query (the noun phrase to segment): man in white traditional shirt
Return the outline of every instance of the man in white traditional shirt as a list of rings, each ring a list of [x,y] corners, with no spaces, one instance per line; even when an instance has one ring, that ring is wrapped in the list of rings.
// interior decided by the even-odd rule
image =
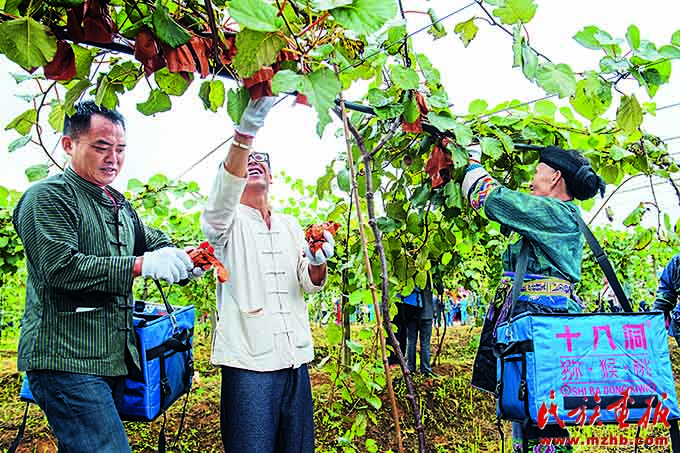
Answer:
[[[222,368],[221,400],[221,433],[225,452],[314,452],[313,402],[307,365],[313,358],[313,348],[306,303],[302,294],[318,292],[325,283],[327,275],[326,260],[333,255],[334,242],[331,234],[325,233],[324,247],[313,256],[304,240],[304,233],[297,220],[289,216],[271,212],[268,195],[272,180],[269,155],[252,150],[252,143],[275,99],[269,96],[250,102],[241,119],[224,163],[220,166],[201,222],[203,231],[219,258],[231,272],[231,280],[217,287],[217,325],[213,342],[212,363]]]

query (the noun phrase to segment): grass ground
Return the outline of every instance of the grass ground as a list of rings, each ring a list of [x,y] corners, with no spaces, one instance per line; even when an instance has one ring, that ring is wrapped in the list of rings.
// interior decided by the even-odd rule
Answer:
[[[479,329],[467,327],[455,327],[447,329],[439,364],[434,366],[434,371],[441,377],[434,379],[415,376],[414,381],[417,388],[417,399],[422,415],[429,452],[500,452],[499,434],[496,427],[495,404],[491,396],[470,387],[469,383]],[[195,358],[198,379],[189,397],[184,429],[179,442],[175,445],[169,437],[176,430],[182,407],[182,403],[176,403],[168,412],[166,431],[170,440],[168,452],[222,452],[219,430],[219,373],[209,362],[209,348],[207,339],[199,337],[195,341]],[[21,378],[16,369],[16,339],[0,339],[0,452],[6,451],[17,432],[25,407],[18,399]],[[343,451],[337,440],[343,429],[351,425],[351,417],[329,422],[326,396],[330,383],[328,375],[317,367],[311,366],[311,376],[315,400],[316,440],[317,452]],[[353,451],[365,451],[365,438],[374,439],[376,451],[385,452],[396,449],[395,430],[390,407],[384,395],[382,408],[374,413],[376,423],[370,423],[363,438],[353,444]],[[38,408],[30,405],[28,425],[18,453],[56,452],[56,445],[44,417]],[[399,369],[392,371],[405,451],[412,452],[417,451],[417,437],[410,408],[407,404],[405,384]],[[125,423],[133,452],[155,452],[162,423],[162,418],[151,423]],[[623,434],[613,427],[571,431],[573,436],[612,435],[617,436]],[[575,452],[633,452],[633,447],[607,447],[577,446]],[[680,351],[673,342],[671,346],[674,375],[680,377]],[[643,447],[637,451],[665,452],[671,450],[667,447]],[[648,435],[667,436],[666,432],[658,429]],[[505,439],[509,439],[509,423],[504,423]],[[318,341],[319,358],[326,347]],[[433,349],[438,342],[433,335]],[[633,431],[622,433],[632,437]]]

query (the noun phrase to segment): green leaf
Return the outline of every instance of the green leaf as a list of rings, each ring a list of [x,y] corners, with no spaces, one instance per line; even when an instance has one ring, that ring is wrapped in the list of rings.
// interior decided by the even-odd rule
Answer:
[[[477,99],[470,102],[468,110],[470,114],[477,115],[485,112],[488,108],[488,104],[485,100],[479,99]]]
[[[370,88],[367,94],[368,101],[371,106],[376,107],[383,107],[393,102],[392,98],[387,95],[384,90],[375,88]]]
[[[654,97],[657,91],[660,86],[668,82],[670,78],[672,67],[672,62],[668,60],[662,60],[649,66],[635,77],[646,89],[650,97]]]
[[[201,85],[199,92],[199,97],[202,101],[205,109],[215,112],[224,105],[225,97],[225,89],[222,80],[216,79],[210,81],[204,81]]]
[[[453,129],[457,126],[456,120],[452,117],[450,113],[444,111],[442,112],[429,112],[427,116],[430,124],[435,127],[439,130],[443,132]]]
[[[392,65],[389,69],[392,80],[398,87],[402,89],[407,90],[417,89],[419,84],[419,79],[418,75],[414,69],[398,65]]]
[[[436,86],[440,84],[440,80],[441,76],[440,71],[434,67],[429,59],[426,55],[422,53],[417,53],[416,58],[417,64],[420,69],[425,80],[431,84],[431,86]]]
[[[29,17],[25,17],[0,23],[0,53],[4,53],[6,57],[26,70],[32,72],[35,68],[43,66],[47,63],[52,60],[56,52],[56,38],[49,33],[49,29]]]
[[[607,82],[603,81],[594,73],[589,73],[587,78],[578,82],[576,86],[576,92],[570,99],[571,104],[577,112],[588,119],[592,120],[604,113],[610,106],[612,102],[611,85]]]
[[[376,224],[379,230],[384,233],[389,233],[399,229],[403,225],[400,221],[393,219],[389,217],[383,217],[385,216],[376,218]]]
[[[25,169],[25,173],[27,177],[29,182],[34,182],[38,180],[43,179],[48,176],[48,164],[39,164],[35,165],[29,167]]]
[[[426,185],[421,185],[415,189],[410,201],[415,206],[424,206],[426,202],[430,199],[430,195],[431,193],[429,187]],[[409,218],[414,213],[417,217],[417,213],[413,212],[409,214]],[[407,224],[408,222],[408,216],[407,218]]]
[[[480,138],[480,142],[482,153],[486,155],[495,160],[501,157],[503,153],[503,147],[501,143],[498,139],[488,137]]]
[[[58,133],[62,133],[64,125],[65,113],[64,108],[62,104],[54,103],[50,112],[48,116],[48,122],[54,131]]]
[[[448,251],[446,251],[441,257],[441,264],[446,265],[450,262],[452,258],[452,254]]]
[[[410,97],[405,103],[404,112],[404,121],[408,123],[413,123],[417,121],[420,116],[420,111],[417,102],[414,97]]]
[[[383,43],[383,48],[387,50],[388,53],[393,54],[397,52],[399,47],[395,44],[403,40],[407,33],[406,24],[400,24],[390,27],[387,31],[387,39]]]
[[[227,93],[227,111],[234,124],[240,124],[241,118],[250,100],[250,95],[247,89],[240,87],[236,89],[230,89]]]
[[[166,67],[159,70],[154,73],[154,78],[158,87],[168,95],[177,96],[182,96],[191,84],[193,78],[193,74],[190,75],[190,80],[186,80],[180,73],[174,72],[170,72]]]
[[[535,51],[527,44],[523,42],[521,47],[522,63],[522,70],[525,76],[528,80],[533,81],[536,77],[536,73],[538,66],[538,57]]]
[[[536,73],[536,79],[539,85],[549,94],[556,94],[561,98],[574,94],[576,87],[576,79],[573,72],[569,66],[565,64],[559,64],[555,65],[551,63],[546,63],[538,66]]]
[[[454,26],[454,31],[459,37],[463,43],[464,47],[468,47],[469,43],[474,39],[479,29],[475,22],[475,16],[465,21],[459,23]]]
[[[152,27],[155,34],[160,41],[174,48],[180,47],[191,39],[191,34],[169,16],[169,9],[158,0],[156,2],[156,8],[152,17]]]
[[[573,39],[583,46],[590,49],[594,50],[598,50],[602,48],[602,45],[599,38],[602,37],[607,37],[611,40],[611,35],[595,26],[586,26],[582,30],[578,32],[574,35]]]
[[[351,188],[350,174],[347,169],[343,168],[337,174],[336,178],[339,189],[345,192],[350,192]]]
[[[643,118],[642,110],[634,94],[630,96],[624,95],[621,98],[621,102],[616,115],[616,122],[619,127],[628,134],[635,132],[641,125]]]
[[[78,45],[74,43],[71,43],[71,46],[74,52],[76,64],[76,74],[75,78],[80,79],[86,79],[90,78],[91,66],[94,59],[94,52],[91,50]]]
[[[493,14],[499,18],[504,24],[512,25],[520,22],[526,24],[534,17],[537,7],[532,0],[506,0],[504,5],[493,10]]]
[[[431,26],[428,28],[427,33],[432,35],[435,40],[443,37],[447,35],[446,29],[444,27],[441,23],[435,12],[433,8],[428,8],[427,13],[431,22]]]
[[[672,34],[671,40],[671,44],[675,46],[679,46],[680,48],[680,30],[678,30]]]
[[[20,137],[9,144],[8,148],[8,152],[13,152],[29,143],[31,140],[31,135],[26,135],[21,137]]]
[[[468,125],[460,123],[456,123],[454,127],[454,132],[456,139],[456,141],[460,146],[465,147],[469,146],[472,142],[473,138],[473,131]]]
[[[262,0],[232,0],[229,4],[229,12],[232,18],[244,27],[253,30],[263,32],[274,32],[279,30],[284,24],[282,19],[277,16],[278,11],[273,5]]]
[[[626,157],[633,155],[631,152],[617,145],[613,145],[610,149],[609,151],[610,153],[610,157],[615,161],[619,161],[625,158]]]
[[[647,210],[641,202],[634,210],[629,213],[627,217],[623,220],[623,224],[627,227],[633,226],[634,225],[638,225],[641,221],[645,212]]]
[[[153,89],[150,93],[148,99],[142,103],[137,103],[137,110],[144,115],[149,116],[157,113],[171,110],[172,104],[168,94],[159,89]]]
[[[600,68],[602,72],[607,73],[614,73],[618,71],[626,72],[630,69],[630,64],[629,60],[625,58],[621,59],[617,59],[609,56],[600,59]]]
[[[315,109],[319,117],[320,130],[318,127],[317,132],[320,136],[325,126],[331,122],[331,118],[329,114],[329,109],[333,107],[337,96],[341,89],[341,84],[335,73],[331,70],[327,68],[321,68],[309,74],[299,75],[286,70],[280,71],[276,74],[272,81],[272,89],[275,94],[284,91],[298,91],[304,94],[307,98],[309,102]]]
[[[427,285],[427,279],[428,275],[427,271],[420,271],[416,274],[415,279],[415,284],[420,288],[425,288]]]
[[[395,18],[397,12],[396,3],[392,0],[354,0],[351,5],[333,9],[331,12],[337,23],[359,34],[370,34],[378,31],[388,21]]]
[[[91,86],[91,82],[87,79],[78,81],[73,87],[71,87],[68,91],[65,96],[63,105],[65,114],[70,115],[74,114],[74,108],[73,110],[74,103],[78,101],[84,92]]]
[[[342,341],[342,329],[334,322],[332,322],[327,325],[326,330],[326,334],[328,341],[330,345],[340,344]]]
[[[557,109],[556,105],[552,101],[544,99],[539,101],[534,104],[534,109],[537,114],[553,118],[555,114]]]
[[[37,120],[37,111],[34,109],[29,109],[18,116],[11,121],[5,128],[5,130],[9,130],[14,129],[21,135],[28,135]]]
[[[664,45],[659,50],[660,56],[661,54],[664,58],[675,59],[679,59],[680,57],[680,46]]]
[[[250,77],[256,73],[261,67],[271,65],[276,59],[280,51],[286,46],[287,42],[281,33],[267,33],[248,29],[244,29],[236,36],[236,44],[238,51],[233,60],[234,67],[240,76],[245,78]]]
[[[638,27],[634,25],[630,25],[627,30],[626,35],[626,39],[630,47],[634,50],[638,48],[640,44],[640,33]]]
[[[455,208],[462,209],[463,203],[463,197],[460,183],[456,185],[453,181],[449,181],[444,187],[444,194],[446,197],[446,206],[450,208]],[[467,158],[466,163],[467,165]]]

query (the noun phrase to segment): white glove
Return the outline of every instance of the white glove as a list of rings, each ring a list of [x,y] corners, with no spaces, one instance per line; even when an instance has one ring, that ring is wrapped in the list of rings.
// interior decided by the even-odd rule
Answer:
[[[180,249],[172,247],[165,247],[157,250],[145,253],[143,257],[141,275],[145,277],[150,277],[157,280],[160,279],[165,280],[169,283],[172,284],[188,278],[190,272],[194,267],[192,260],[186,252]]]
[[[325,264],[328,259],[334,255],[334,240],[332,235],[329,231],[324,231],[323,235],[326,242],[323,243],[322,248],[317,251],[315,255],[313,255],[310,249],[308,244],[304,246],[303,250],[311,265],[320,265]]]
[[[206,271],[202,269],[203,268],[197,266],[193,268],[189,274],[189,278],[192,279],[197,279],[202,278]]]
[[[260,98],[255,101],[250,100],[246,108],[241,117],[240,124],[235,127],[235,129],[239,134],[251,137],[254,137],[262,126],[267,115],[277,98],[273,96],[266,96]]]
[[[472,146],[468,148],[469,159],[477,162],[481,162],[481,157],[482,153],[481,146],[479,145],[472,145]]]

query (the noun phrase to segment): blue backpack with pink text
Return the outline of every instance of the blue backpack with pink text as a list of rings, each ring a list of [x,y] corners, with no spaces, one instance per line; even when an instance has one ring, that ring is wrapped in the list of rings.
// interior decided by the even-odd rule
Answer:
[[[539,313],[525,312],[514,316],[526,270],[529,247],[527,238],[523,240],[512,290],[512,304],[507,321],[498,325],[494,350],[497,360],[497,416],[499,420],[509,420],[521,423],[523,429],[530,426],[542,429],[548,425],[569,426],[593,426],[616,423],[620,428],[637,427],[650,428],[659,423],[671,429],[674,453],[680,452],[680,431],[677,424],[680,417],[668,346],[668,336],[663,312],[633,312],[607,257],[586,225],[579,218],[581,229],[625,312],[613,313]],[[523,452],[528,450],[527,438],[523,435]]]

